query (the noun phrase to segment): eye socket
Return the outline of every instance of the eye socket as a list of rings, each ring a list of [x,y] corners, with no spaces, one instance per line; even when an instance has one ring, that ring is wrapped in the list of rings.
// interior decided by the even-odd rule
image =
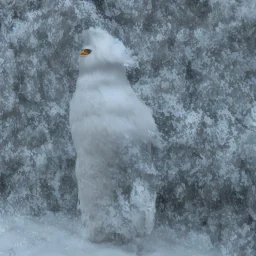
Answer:
[[[82,56],[86,56],[88,55],[93,51],[89,49],[84,49],[80,54]]]

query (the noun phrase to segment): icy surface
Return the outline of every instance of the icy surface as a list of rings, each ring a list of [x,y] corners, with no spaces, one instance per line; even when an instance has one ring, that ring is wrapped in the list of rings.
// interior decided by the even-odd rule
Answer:
[[[62,215],[57,215],[49,214],[41,218],[0,216],[0,255],[3,256],[80,256],[88,255],[93,256],[136,256],[134,245],[124,247],[105,244],[92,244],[86,240],[86,233],[78,221],[69,218]],[[215,254],[201,253],[194,249],[189,248],[188,246],[184,247],[166,242],[161,242],[156,240],[147,243],[149,244],[153,242],[153,246],[144,249],[143,256],[218,256]]]

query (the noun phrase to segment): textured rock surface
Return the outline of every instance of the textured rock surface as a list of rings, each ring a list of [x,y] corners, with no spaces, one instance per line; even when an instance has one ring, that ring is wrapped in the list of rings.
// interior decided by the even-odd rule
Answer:
[[[30,1],[2,1],[0,5],[1,38],[0,103],[0,179],[1,207],[9,210],[20,209],[27,213],[40,214],[46,210],[57,211],[75,211],[77,194],[74,176],[74,152],[68,126],[68,105],[77,75],[77,58],[81,45],[80,32],[90,26],[100,25],[122,40],[124,44],[130,47],[138,59],[139,67],[129,71],[129,78],[138,94],[153,110],[166,147],[162,150],[155,150],[155,162],[163,173],[163,188],[158,200],[159,223],[164,221],[181,232],[199,231],[209,235],[213,244],[219,244],[223,255],[255,255],[255,232],[256,210],[255,184],[256,142],[255,138],[256,124],[256,48],[256,18],[255,14],[256,4],[254,0],[229,1],[211,0],[152,1],[148,0],[138,1],[119,0],[113,1],[75,1]]]

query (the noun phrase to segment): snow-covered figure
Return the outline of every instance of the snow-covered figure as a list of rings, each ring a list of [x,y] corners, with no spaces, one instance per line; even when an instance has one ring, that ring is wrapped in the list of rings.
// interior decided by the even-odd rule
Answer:
[[[77,154],[76,167],[76,175],[78,183],[79,198],[82,217],[86,224],[90,240],[96,242],[109,241],[117,238],[128,239],[148,234],[152,231],[154,224],[155,207],[157,179],[158,175],[152,163],[151,154],[151,148],[157,129],[151,111],[142,101],[137,98],[126,77],[125,64],[132,65],[132,60],[123,44],[103,30],[98,28],[91,28],[85,32],[85,44],[79,58],[79,75],[75,92],[70,104],[70,122],[72,135]]]

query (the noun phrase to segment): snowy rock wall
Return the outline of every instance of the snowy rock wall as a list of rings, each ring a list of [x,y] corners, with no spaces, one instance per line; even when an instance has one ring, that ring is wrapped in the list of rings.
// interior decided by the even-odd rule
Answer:
[[[165,145],[163,150],[154,149],[156,166],[163,171],[163,188],[158,197],[158,223],[168,223],[170,227],[182,233],[201,232],[209,236],[213,245],[219,245],[223,255],[255,255],[256,187],[256,141],[255,137],[256,127],[256,2],[252,0],[184,0],[158,1],[150,0],[130,1],[126,0],[88,1],[71,0],[67,1],[19,1],[1,1],[0,10],[1,33],[0,44],[1,57],[0,84],[0,181],[1,209],[18,210],[27,213],[40,214],[46,210],[76,212],[76,184],[74,176],[74,152],[68,126],[68,105],[77,76],[77,58],[81,45],[81,31],[93,25],[102,26],[122,40],[138,57],[139,67],[129,71],[129,78],[138,94],[152,108]]]
[[[76,211],[76,201],[77,195],[75,178],[73,174],[75,159],[74,149],[72,145],[68,122],[68,106],[74,86],[76,82],[78,53],[82,43],[79,34],[83,28],[97,23],[99,19],[95,14],[95,7],[90,3],[84,2],[77,4],[77,2],[61,1],[53,3],[49,1],[27,1],[27,3],[15,1],[9,4],[1,5],[1,71],[0,120],[1,138],[0,173],[1,181],[0,185],[1,199],[4,206],[11,210],[17,209],[35,214],[46,210],[55,211],[65,210]]]

